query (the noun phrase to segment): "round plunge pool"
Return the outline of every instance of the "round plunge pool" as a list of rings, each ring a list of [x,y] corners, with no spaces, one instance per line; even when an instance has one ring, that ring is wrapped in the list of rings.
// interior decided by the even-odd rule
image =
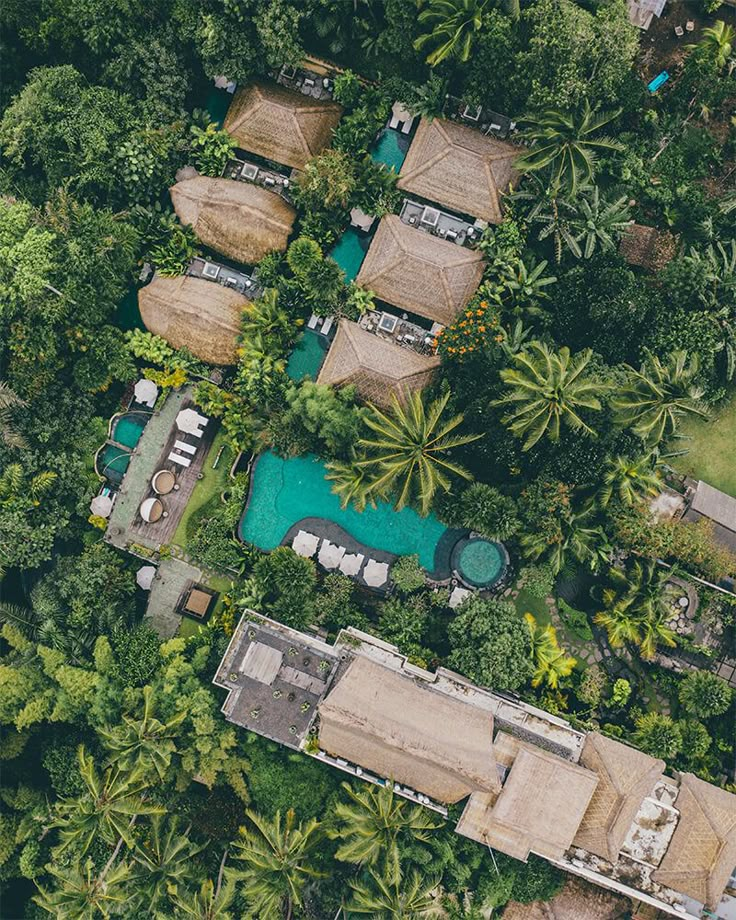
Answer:
[[[452,553],[452,567],[463,582],[475,588],[486,589],[491,587],[500,581],[506,571],[509,561],[508,554],[503,544],[477,536],[471,536],[458,541]]]

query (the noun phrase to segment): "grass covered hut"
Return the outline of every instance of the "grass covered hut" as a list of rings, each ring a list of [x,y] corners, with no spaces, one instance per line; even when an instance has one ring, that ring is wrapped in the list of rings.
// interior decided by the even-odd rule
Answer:
[[[165,338],[174,348],[187,348],[197,357],[209,363],[221,365],[235,363],[237,355],[237,338],[240,332],[242,311],[251,302],[238,292],[207,280],[190,276],[164,277],[156,275],[152,282],[140,290],[138,297],[141,315],[148,331]]]
[[[293,228],[296,212],[281,196],[260,186],[228,179],[197,176],[176,183],[170,190],[175,211],[182,224],[190,224],[199,238],[205,245],[240,263],[252,266],[273,250],[284,251]]]

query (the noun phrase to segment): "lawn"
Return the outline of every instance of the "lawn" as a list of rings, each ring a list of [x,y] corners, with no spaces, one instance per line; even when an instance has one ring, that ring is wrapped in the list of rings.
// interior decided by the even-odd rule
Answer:
[[[193,516],[199,511],[215,496],[220,494],[226,488],[230,468],[234,459],[230,448],[226,447],[219,459],[217,467],[213,470],[213,464],[225,443],[225,436],[222,430],[216,435],[202,469],[203,478],[198,482],[180,520],[172,541],[176,545],[186,549],[188,541],[188,525]]]
[[[526,613],[532,613],[539,625],[547,625],[551,623],[551,619],[548,606],[543,598],[535,597],[522,588],[514,602],[517,611],[521,617]]]
[[[736,463],[734,463],[734,445],[736,445],[736,395],[727,402],[707,420],[689,419],[683,420],[679,431],[693,440],[673,441],[674,446],[688,448],[688,453],[671,460],[672,466],[680,472],[705,481],[711,485],[731,495],[736,497]]]

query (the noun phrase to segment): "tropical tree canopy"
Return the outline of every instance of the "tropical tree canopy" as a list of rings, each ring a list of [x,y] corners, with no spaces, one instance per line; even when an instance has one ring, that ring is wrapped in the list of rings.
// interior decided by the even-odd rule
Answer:
[[[419,14],[418,21],[429,26],[431,30],[414,40],[414,48],[419,51],[430,45],[436,46],[427,56],[427,63],[434,67],[450,56],[455,57],[464,62],[469,60],[475,35],[481,29],[483,13],[488,4],[488,0],[428,0],[428,4]]]

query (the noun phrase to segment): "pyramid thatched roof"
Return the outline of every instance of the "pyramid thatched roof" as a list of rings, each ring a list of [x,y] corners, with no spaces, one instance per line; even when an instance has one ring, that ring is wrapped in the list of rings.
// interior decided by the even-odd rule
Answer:
[[[493,714],[463,700],[443,693],[424,680],[400,674],[365,657],[357,656],[319,705],[320,726],[319,737],[320,747],[335,756],[344,758],[382,777],[387,777],[442,802],[453,803],[478,790],[498,790],[499,783],[492,747]]]
[[[499,795],[475,794],[471,796],[456,828],[457,832],[490,846],[518,859],[526,861],[530,852],[556,860],[560,860],[571,844],[598,782],[596,774],[580,766],[533,745],[511,739],[517,752]],[[496,748],[503,743],[504,733],[500,732],[496,740]]]
[[[178,182],[170,190],[173,205],[181,223],[191,225],[199,238],[205,245],[241,263],[253,265],[273,250],[285,250],[297,212],[281,196],[256,185],[227,179],[199,176]]]
[[[397,215],[390,215],[382,219],[359,272],[357,282],[375,293],[381,300],[445,325],[451,324],[475,292],[482,278],[485,265],[481,253],[438,238],[403,223]]]
[[[600,780],[575,838],[574,844],[612,862],[616,861],[630,827],[644,798],[650,794],[663,772],[665,763],[627,745],[593,732],[587,735],[579,763],[598,774]]]
[[[429,384],[440,362],[438,357],[421,355],[408,348],[403,348],[364,330],[356,323],[343,319],[339,324],[336,334],[318,377],[318,382],[335,386],[355,385],[362,399],[385,407],[390,406],[392,393],[402,401],[408,392],[422,389]]]
[[[329,145],[333,131],[342,115],[342,107],[329,100],[317,100],[267,81],[253,81],[237,91],[226,116],[224,127],[235,139],[239,147],[275,162],[300,169],[315,155]]]
[[[664,858],[652,875],[656,881],[703,903],[711,910],[716,909],[736,862],[736,795],[706,782],[689,773],[681,776],[681,783],[675,806],[680,813],[680,819]]]
[[[520,154],[520,149],[507,142],[483,135],[478,130],[436,117],[432,122],[422,119],[400,172],[398,187],[455,211],[496,223],[502,220],[500,196],[508,191],[509,185],[516,182],[519,174],[513,169],[513,164]]]
[[[663,231],[653,227],[632,223],[623,234],[619,246],[619,252],[628,264],[637,266],[652,272],[661,271],[672,259],[676,253],[679,245],[677,237],[668,231]]]
[[[250,302],[246,297],[233,290],[207,280],[184,275],[170,278],[156,275],[150,284],[140,290],[138,298],[141,315],[148,330],[163,337],[175,348],[186,347],[200,359],[213,364],[229,364],[236,362],[237,340],[240,331],[242,310]]]

